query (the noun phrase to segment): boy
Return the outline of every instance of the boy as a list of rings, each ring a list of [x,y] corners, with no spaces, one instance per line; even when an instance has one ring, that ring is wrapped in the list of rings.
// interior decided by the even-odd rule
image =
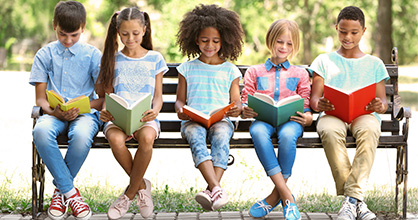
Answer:
[[[85,28],[86,20],[86,12],[84,7],[81,3],[73,1],[61,1],[56,6],[54,12],[53,28],[57,35],[58,41],[52,42],[40,49],[35,56],[30,75],[29,83],[35,86],[36,104],[41,107],[44,113],[37,121],[33,131],[33,136],[36,147],[41,157],[54,178],[53,182],[56,188],[53,194],[51,204],[47,212],[48,216],[55,220],[64,218],[69,205],[76,219],[89,219],[92,213],[88,204],[84,202],[77,188],[73,186],[73,181],[85,160],[90,149],[94,137],[97,133],[101,124],[99,113],[96,109],[101,109],[102,101],[98,99],[94,89],[94,85],[98,76],[101,52],[93,46],[84,43],[78,42]],[[64,112],[57,106],[54,110],[49,106],[46,94],[47,89],[57,91],[66,101],[84,94],[90,98],[91,113],[79,114],[79,109],[74,108]],[[56,137],[61,134],[68,134],[69,144],[65,157],[62,156],[57,144]]]
[[[368,220],[377,217],[367,207],[364,201],[364,194],[363,190],[368,179],[371,170],[379,140],[380,132],[380,119],[376,113],[384,113],[388,107],[385,90],[385,82],[389,77],[382,61],[376,57],[364,54],[359,47],[359,43],[366,30],[364,15],[360,8],[350,6],[343,9],[338,16],[337,20],[336,29],[341,46],[337,51],[320,55],[314,60],[310,68],[314,71],[310,106],[316,111],[326,111],[333,110],[334,106],[323,96],[324,84],[328,84],[346,90],[354,90],[375,82],[377,84],[376,97],[366,106],[366,110],[374,111],[373,113],[360,116],[348,124],[333,116],[323,114],[317,122],[317,131],[321,139],[333,176],[336,186],[337,195],[344,195],[345,199],[338,214],[338,220],[353,220],[357,219]],[[348,128],[356,139],[356,153],[351,165],[345,145],[345,139]]]

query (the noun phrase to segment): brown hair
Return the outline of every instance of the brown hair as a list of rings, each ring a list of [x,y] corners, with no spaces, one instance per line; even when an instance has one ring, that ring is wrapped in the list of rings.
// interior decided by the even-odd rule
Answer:
[[[86,11],[84,7],[81,3],[74,1],[59,1],[55,7],[54,12],[53,23],[55,27],[60,27],[64,31],[69,33],[77,31],[80,28],[84,28],[86,24]]]

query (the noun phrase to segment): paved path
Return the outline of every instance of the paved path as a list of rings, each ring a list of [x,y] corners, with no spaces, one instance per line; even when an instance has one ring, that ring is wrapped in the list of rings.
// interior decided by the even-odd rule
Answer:
[[[208,212],[198,213],[194,212],[182,213],[177,213],[173,212],[169,213],[156,213],[148,219],[151,220],[253,220],[257,219],[276,220],[284,220],[282,212],[273,212],[269,214],[266,218],[253,218],[245,211],[235,211],[233,212]],[[301,213],[302,220],[337,220],[337,214],[317,213]],[[8,214],[0,213],[0,220],[27,220],[31,219],[31,215],[24,216],[17,214]],[[141,220],[143,219],[140,214],[128,213],[120,220]],[[108,219],[107,218],[106,214],[93,214],[90,220]],[[377,220],[387,220],[400,219],[395,217],[379,216],[378,215]],[[406,219],[411,219],[418,220],[418,214],[408,214]],[[45,220],[49,220],[49,219],[44,212],[37,219]],[[75,220],[74,216],[69,216],[66,220]]]

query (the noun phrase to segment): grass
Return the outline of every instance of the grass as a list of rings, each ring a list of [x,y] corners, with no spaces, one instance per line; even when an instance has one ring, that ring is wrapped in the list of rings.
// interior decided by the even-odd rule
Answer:
[[[152,195],[155,207],[153,211],[160,212],[203,212],[204,210],[194,201],[194,195],[199,191],[192,187],[183,191],[176,191],[172,189],[167,185],[154,187],[152,191]],[[31,189],[29,184],[25,187],[17,189],[13,189],[11,180],[7,178],[0,183],[0,209],[2,213],[26,214],[30,214],[32,209],[31,200]],[[80,192],[92,209],[94,213],[106,213],[108,208],[115,199],[119,196],[123,189],[112,186],[108,184],[97,184],[95,185],[86,185],[80,188]],[[298,207],[301,212],[316,212],[337,213],[340,207],[343,198],[332,195],[325,192],[312,194],[306,191],[297,197]],[[365,200],[369,208],[374,212],[384,215],[394,215],[395,211],[394,191],[393,187],[385,186],[378,186],[373,189],[366,192],[366,196]],[[255,201],[237,201],[230,197],[230,202],[220,211],[233,211],[248,210]],[[408,190],[408,212],[413,213],[418,213],[418,188],[412,188]],[[51,194],[45,193],[44,210],[50,204]],[[138,213],[138,209],[134,202],[131,206],[129,212]],[[399,213],[401,210],[401,206],[399,206]],[[400,193],[400,203],[402,198]]]
[[[411,84],[418,83],[418,78],[416,77],[400,76],[398,78],[398,83],[401,84]]]

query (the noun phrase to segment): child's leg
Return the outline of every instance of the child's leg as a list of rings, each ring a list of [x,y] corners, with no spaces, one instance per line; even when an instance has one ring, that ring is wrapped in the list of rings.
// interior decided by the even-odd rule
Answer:
[[[278,154],[277,158],[280,166],[282,170],[283,178],[288,179],[291,175],[291,173],[295,159],[296,153],[296,147],[297,139],[302,135],[303,131],[303,127],[298,123],[293,121],[289,121],[284,124],[278,128],[277,132],[278,142]]]
[[[379,139],[381,133],[380,128],[380,124],[376,117],[370,114],[369,114],[358,117],[354,120],[350,126],[353,136],[356,140],[356,153],[353,160],[351,172],[347,179],[346,184],[345,182],[344,192],[346,196],[350,196],[363,201],[364,197],[363,190],[368,180],[371,169],[374,161],[376,150],[378,145]]]
[[[88,154],[92,144],[94,136],[98,133],[101,122],[100,121],[96,114],[81,114],[76,119],[69,123],[68,132],[69,143],[67,152],[65,158],[66,163],[69,168],[71,175],[75,178],[86,158]]]
[[[119,127],[113,126],[115,127],[107,128],[105,134],[111,148],[113,154],[115,158],[128,175],[129,176],[130,176],[132,168],[133,158],[132,160],[132,155],[129,150],[126,146],[125,144],[127,136],[123,131],[118,128]]]
[[[60,134],[65,132],[68,124],[67,122],[64,122],[55,117],[46,114],[40,117],[37,121],[35,126],[33,130],[33,136],[36,147],[42,159],[45,163],[48,169],[51,173],[54,179],[53,181],[55,186],[63,193],[67,192],[74,188],[73,181],[73,177],[70,172],[58,147],[56,137]]]
[[[321,139],[324,150],[333,175],[336,186],[337,195],[344,195],[344,186],[351,170],[351,164],[347,152],[346,145],[345,147],[347,132],[347,125],[341,120],[336,117],[328,115],[324,115],[318,120],[317,127],[317,131]]]
[[[229,155],[229,143],[232,136],[234,127],[229,121],[220,121],[211,126],[208,133],[208,138],[211,144],[211,154],[215,173],[217,181],[220,182],[224,172],[227,168],[228,161]]]

